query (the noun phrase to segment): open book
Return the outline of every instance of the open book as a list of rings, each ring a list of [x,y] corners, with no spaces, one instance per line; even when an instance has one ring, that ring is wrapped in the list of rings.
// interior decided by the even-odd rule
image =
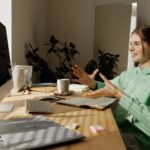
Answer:
[[[104,97],[94,98],[96,99],[92,98],[88,98],[78,97],[74,97],[76,98],[71,98],[66,100],[62,100],[56,103],[62,104],[74,106],[81,107],[86,107],[99,109],[103,109],[107,106],[113,103],[116,99],[117,98]]]

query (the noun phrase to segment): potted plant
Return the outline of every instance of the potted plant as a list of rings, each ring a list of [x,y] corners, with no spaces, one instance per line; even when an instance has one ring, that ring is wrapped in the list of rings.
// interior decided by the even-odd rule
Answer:
[[[52,35],[50,38],[49,42],[43,45],[48,47],[47,52],[47,56],[51,57],[51,55],[55,56],[58,62],[57,66],[54,68],[50,68],[49,61],[51,59],[46,59],[46,60],[40,57],[38,53],[39,49],[39,47],[35,48],[29,43],[26,44],[26,50],[27,48],[26,54],[27,63],[33,66],[33,71],[35,72],[39,72],[39,78],[40,82],[57,82],[55,81],[59,78],[64,78],[68,73],[71,74],[71,69],[73,61],[74,59],[75,61],[75,55],[80,53],[76,50],[76,46],[71,42],[69,44],[66,42],[64,42],[64,43],[56,39],[55,36]]]
[[[95,60],[93,59],[88,62],[85,68],[85,71],[90,74],[97,68],[100,70],[98,71],[105,75],[108,79],[113,79],[117,74],[115,70],[115,69],[119,69],[118,68],[117,62],[119,61],[119,54],[114,54],[106,52],[102,50],[98,50],[98,55],[97,60]],[[97,80],[102,81],[100,77],[99,78],[99,74],[97,74],[95,78]]]

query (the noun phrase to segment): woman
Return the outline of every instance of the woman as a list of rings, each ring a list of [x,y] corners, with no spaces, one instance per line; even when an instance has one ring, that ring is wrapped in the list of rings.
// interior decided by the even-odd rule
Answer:
[[[92,77],[85,73],[79,66],[75,65],[73,68],[73,74],[79,78],[74,80],[78,82],[87,85],[93,89],[99,89],[88,93],[82,96],[89,97],[93,97],[93,98],[101,96],[112,96],[117,98],[118,104],[114,112],[115,118],[121,130],[127,138],[125,138],[125,143],[128,149],[135,149],[146,150],[150,149],[150,26],[143,26],[135,29],[132,33],[130,41],[130,46],[129,50],[131,54],[133,61],[138,64],[138,66],[123,72],[117,77],[109,81],[104,75],[100,74],[100,76],[104,81],[104,83],[95,81]]]

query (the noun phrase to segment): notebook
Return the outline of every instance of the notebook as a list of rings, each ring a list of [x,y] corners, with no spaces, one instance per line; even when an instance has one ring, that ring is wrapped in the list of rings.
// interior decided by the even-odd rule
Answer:
[[[80,140],[85,138],[85,136],[84,136],[78,132],[76,132],[67,128],[66,127],[52,121],[45,120],[45,117],[43,120],[42,118],[38,119],[35,117],[31,118],[15,119],[13,119],[4,121],[0,119],[0,149],[5,150],[15,150],[17,149],[22,150],[40,148],[47,146],[51,147],[66,143],[75,141]]]
[[[49,107],[49,102],[47,101],[33,100],[25,100],[25,111],[28,113],[53,113],[52,109]]]
[[[114,102],[115,102],[115,100],[117,99],[108,97],[104,97],[94,98],[96,99],[92,98],[88,98],[78,97],[74,97],[76,98],[72,98],[65,100],[61,100],[58,102],[56,103],[61,104],[73,106],[80,107],[86,107],[99,109],[103,109]]]

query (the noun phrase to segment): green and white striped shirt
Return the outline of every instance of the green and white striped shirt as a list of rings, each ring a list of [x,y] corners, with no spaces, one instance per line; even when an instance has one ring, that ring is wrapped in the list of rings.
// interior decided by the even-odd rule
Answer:
[[[143,70],[140,69],[140,67],[135,67],[133,68],[123,72],[118,76],[112,80],[111,81],[112,83],[124,92],[124,96],[120,99],[115,111],[115,115],[117,123],[119,124],[125,120],[126,119],[135,126],[143,132],[149,137],[150,137],[150,68],[147,68]],[[102,88],[104,85],[105,84],[101,82],[97,82],[97,86],[98,88]]]

